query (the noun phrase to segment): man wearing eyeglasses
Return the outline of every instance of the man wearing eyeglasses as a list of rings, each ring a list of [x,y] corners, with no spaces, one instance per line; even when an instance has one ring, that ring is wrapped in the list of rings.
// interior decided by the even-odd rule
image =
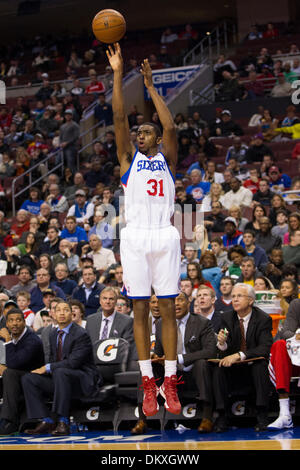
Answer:
[[[237,282],[232,291],[232,310],[221,314],[221,328],[217,337],[220,360],[213,368],[213,384],[216,406],[219,415],[215,427],[216,432],[225,432],[228,428],[228,416],[229,406],[228,397],[232,391],[238,391],[250,385],[255,389],[257,420],[255,430],[259,432],[267,429],[268,422],[267,418],[268,400],[271,385],[268,373],[268,361],[273,340],[272,335],[272,321],[270,316],[258,308],[254,306],[255,292],[252,286]],[[237,364],[242,361],[256,358],[262,358],[241,364]]]

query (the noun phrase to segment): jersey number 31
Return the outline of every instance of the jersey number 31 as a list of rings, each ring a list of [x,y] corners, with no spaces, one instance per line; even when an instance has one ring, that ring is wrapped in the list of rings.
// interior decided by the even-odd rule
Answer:
[[[147,181],[147,184],[151,185],[151,190],[147,190],[147,193],[151,196],[156,196],[157,194],[162,197],[164,196],[163,189],[163,181],[162,179],[158,181],[154,179],[151,179]]]

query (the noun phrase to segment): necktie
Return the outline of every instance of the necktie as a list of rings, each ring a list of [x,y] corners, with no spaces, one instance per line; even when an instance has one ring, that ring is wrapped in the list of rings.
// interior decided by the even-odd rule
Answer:
[[[56,356],[57,361],[61,361],[62,359],[62,354],[63,340],[62,342],[64,332],[63,330],[59,330],[58,333],[57,354],[57,358]]]
[[[183,353],[183,339],[181,331],[180,326],[183,322],[180,319],[177,324],[177,355],[179,355]],[[183,370],[183,364],[179,364],[178,362],[177,367],[178,370]]]
[[[107,339],[108,335],[108,319],[104,319],[105,324],[102,332],[101,339],[102,340]]]
[[[247,347],[246,346],[245,330],[244,327],[244,320],[242,319],[239,320],[241,332],[241,338],[240,351],[242,352],[246,352]]]

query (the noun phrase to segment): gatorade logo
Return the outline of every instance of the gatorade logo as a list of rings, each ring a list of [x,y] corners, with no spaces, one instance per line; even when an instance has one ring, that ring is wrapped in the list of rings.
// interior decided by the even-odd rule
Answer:
[[[119,338],[111,338],[102,342],[99,346],[97,352],[97,356],[99,360],[104,362],[108,362],[112,361],[116,359],[118,350]]]
[[[196,413],[196,404],[189,404],[183,407],[183,409],[182,414],[187,418],[191,418],[195,417]]]
[[[232,413],[236,416],[240,416],[245,414],[245,401],[237,401],[239,402],[234,402],[232,406]]]
[[[100,408],[98,407],[93,407],[88,410],[86,414],[87,418],[89,421],[93,421],[98,420],[100,413]]]

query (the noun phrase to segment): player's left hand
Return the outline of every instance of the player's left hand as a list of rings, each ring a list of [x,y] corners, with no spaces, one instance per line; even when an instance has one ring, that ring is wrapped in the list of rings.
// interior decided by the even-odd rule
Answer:
[[[152,71],[148,59],[146,59],[142,62],[141,66],[141,70],[140,70],[144,78],[144,83],[147,88],[153,86]]]

